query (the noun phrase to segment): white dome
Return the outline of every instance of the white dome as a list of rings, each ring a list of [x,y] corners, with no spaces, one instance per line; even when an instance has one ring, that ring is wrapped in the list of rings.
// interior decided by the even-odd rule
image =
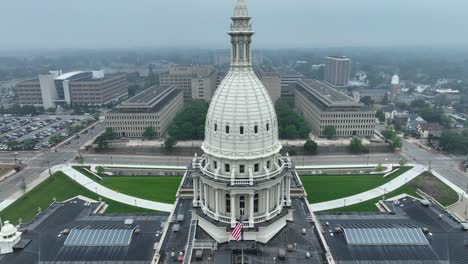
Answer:
[[[3,226],[0,232],[0,236],[3,237],[7,237],[15,234],[17,231],[16,227],[9,223],[9,221],[5,221]]]
[[[265,87],[252,70],[251,67],[240,67],[231,69],[216,91],[211,101],[207,116],[205,130],[205,139],[202,148],[205,153],[222,158],[235,159],[252,159],[270,156],[280,151],[281,147],[278,137],[277,119],[274,107],[269,95]]]

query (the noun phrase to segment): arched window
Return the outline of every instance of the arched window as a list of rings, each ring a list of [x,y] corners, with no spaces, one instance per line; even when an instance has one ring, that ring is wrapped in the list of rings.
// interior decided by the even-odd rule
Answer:
[[[241,210],[245,209],[245,198],[242,194],[239,198],[239,207]]]
[[[258,132],[258,125],[255,125],[254,128],[254,133],[257,134]]]
[[[269,123],[267,123],[266,126],[266,130],[269,131]]]
[[[229,126],[227,125],[226,124],[225,131],[228,135],[229,133]]]
[[[226,194],[225,196],[226,200],[225,198],[226,213],[230,213],[231,211],[230,195],[231,194]]]
[[[214,127],[214,131],[217,131],[217,124],[215,122]]]
[[[255,194],[254,197],[254,213],[258,213],[258,207],[259,203],[258,198],[258,194]]]
[[[240,126],[240,134],[244,134],[244,127],[242,126]]]
[[[267,164],[267,169],[270,169],[270,161],[268,159]]]

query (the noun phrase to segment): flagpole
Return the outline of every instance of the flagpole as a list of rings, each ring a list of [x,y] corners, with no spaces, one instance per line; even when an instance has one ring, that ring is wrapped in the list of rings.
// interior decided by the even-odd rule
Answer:
[[[244,209],[242,209],[241,212],[241,226],[242,224],[241,233],[241,263],[244,264],[244,257],[243,246],[244,236],[243,231],[244,233],[243,226],[243,221]]]

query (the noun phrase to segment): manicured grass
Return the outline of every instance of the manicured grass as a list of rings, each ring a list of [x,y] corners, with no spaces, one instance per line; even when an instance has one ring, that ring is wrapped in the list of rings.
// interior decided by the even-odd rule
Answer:
[[[53,202],[54,196],[58,202],[80,195],[88,197],[95,200],[99,199],[98,195],[86,189],[72,180],[62,172],[56,172],[52,176],[30,191],[11,205],[0,212],[0,217],[5,220],[9,220],[13,223],[17,223],[20,217],[24,223],[29,222],[37,213],[39,207],[44,210]],[[156,212],[151,210],[136,207],[124,204],[108,199],[103,198],[101,199],[109,205],[106,211],[108,213],[139,213]]]
[[[167,203],[174,203],[176,199],[176,194],[182,178],[181,176],[127,176],[125,177],[119,176],[107,177],[98,183],[115,191],[143,199]]]
[[[437,178],[429,172],[424,172],[419,176],[408,184],[414,189],[419,189],[432,197],[444,206],[448,206],[453,204],[457,202],[459,198],[458,194],[448,186]]]
[[[354,175],[323,175],[301,176],[301,180],[308,195],[308,199],[310,203],[314,203],[333,200],[357,194],[380,186],[400,175],[412,168],[413,167],[403,167],[384,178],[380,175],[364,175],[360,174]]]
[[[424,172],[418,176],[405,185],[401,187],[396,190],[386,194],[386,197],[389,198],[405,193],[411,195],[415,197],[420,197],[416,192],[417,189],[419,189],[431,196],[444,206],[450,205],[458,201],[459,198],[457,193],[429,172]],[[329,211],[333,212],[360,212],[377,211],[377,207],[374,205],[383,197],[379,197],[371,200],[360,203],[353,205],[335,209]]]
[[[375,205],[378,201],[382,199],[382,197],[378,197],[373,199],[360,203],[349,206],[338,208],[331,210],[327,211],[330,212],[374,212],[378,210],[376,206]],[[396,196],[405,193],[412,196],[416,197],[420,197],[416,193],[415,189],[414,189],[407,185],[405,185],[393,191],[386,194],[385,196],[388,198]]]
[[[11,166],[0,166],[0,176],[2,176],[6,174],[12,170],[14,168]]]

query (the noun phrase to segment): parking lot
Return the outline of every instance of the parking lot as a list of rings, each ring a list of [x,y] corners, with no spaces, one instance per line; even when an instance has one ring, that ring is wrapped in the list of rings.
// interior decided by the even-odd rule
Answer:
[[[68,138],[75,135],[76,137],[80,136],[75,134],[93,122],[93,118],[89,116],[39,116],[37,117],[5,117],[5,119],[0,121],[0,150],[39,150],[42,148],[50,148]]]

